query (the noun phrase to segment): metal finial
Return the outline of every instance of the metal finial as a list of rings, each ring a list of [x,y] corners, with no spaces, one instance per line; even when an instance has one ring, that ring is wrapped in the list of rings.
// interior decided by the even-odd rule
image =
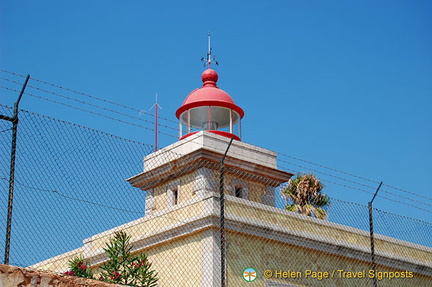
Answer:
[[[217,66],[219,62],[215,61],[215,56],[212,56],[211,39],[211,34],[212,33],[208,32],[208,48],[207,57],[205,58],[201,58],[201,62],[202,60],[204,63],[204,67],[206,64],[209,69],[211,68],[211,63],[215,63]]]

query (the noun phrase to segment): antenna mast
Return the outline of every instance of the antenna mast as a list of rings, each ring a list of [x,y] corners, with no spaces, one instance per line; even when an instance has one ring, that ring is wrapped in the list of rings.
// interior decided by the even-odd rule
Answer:
[[[155,136],[154,147],[154,151],[155,153],[158,149],[158,111],[160,107],[162,109],[158,103],[158,96],[156,92],[156,101],[154,105],[149,109],[151,110],[154,106],[155,108]]]

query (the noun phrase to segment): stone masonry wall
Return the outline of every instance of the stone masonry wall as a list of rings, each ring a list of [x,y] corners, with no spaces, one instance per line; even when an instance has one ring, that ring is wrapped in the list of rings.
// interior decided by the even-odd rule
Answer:
[[[0,286],[3,287],[108,287],[125,286],[122,285],[107,283],[95,280],[86,279],[82,278],[55,273],[46,272],[33,269],[29,269],[0,264]]]

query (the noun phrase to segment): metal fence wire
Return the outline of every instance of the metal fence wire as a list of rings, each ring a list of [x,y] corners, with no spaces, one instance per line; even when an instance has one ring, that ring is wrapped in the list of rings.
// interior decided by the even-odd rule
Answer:
[[[69,261],[81,255],[97,277],[108,257],[104,249],[118,230],[131,235],[132,253],[145,253],[158,275],[157,286],[373,286],[374,282],[381,286],[429,286],[432,281],[432,224],[374,209],[375,257],[377,269],[371,271],[371,260],[368,212],[367,206],[332,198],[325,220],[285,210],[281,191],[293,173],[278,167],[277,154],[258,147],[235,141],[229,147],[229,139],[208,133],[199,133],[155,152],[152,145],[129,140],[92,129],[20,109],[16,166],[10,261],[11,265],[34,268],[63,273],[70,269]],[[10,122],[0,121],[0,137],[2,145],[0,152],[0,230],[6,230],[11,131]],[[221,230],[221,188],[224,193],[224,216]],[[0,105],[0,114],[12,116],[11,108]],[[220,171],[221,161],[225,152],[223,176]],[[0,245],[5,246],[5,236],[0,236]]]

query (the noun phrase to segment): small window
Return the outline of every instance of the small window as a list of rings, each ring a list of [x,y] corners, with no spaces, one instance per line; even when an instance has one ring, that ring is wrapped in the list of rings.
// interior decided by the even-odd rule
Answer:
[[[173,205],[177,205],[178,203],[178,190],[176,189],[174,190],[173,191]]]
[[[235,187],[235,197],[240,198],[244,197],[243,196],[242,188],[240,187]]]
[[[178,185],[173,184],[167,188],[167,207],[169,207],[177,205],[180,203],[180,186]]]

